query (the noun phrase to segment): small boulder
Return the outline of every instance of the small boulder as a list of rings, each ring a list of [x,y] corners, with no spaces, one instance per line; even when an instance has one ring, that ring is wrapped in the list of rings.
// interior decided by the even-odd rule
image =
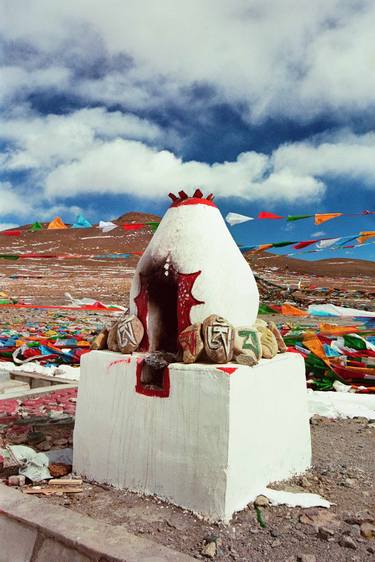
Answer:
[[[204,345],[203,340],[201,335],[202,327],[202,323],[197,323],[189,326],[179,334],[178,340],[181,347],[183,351],[183,362],[188,364],[196,362],[201,355],[204,349]]]
[[[108,335],[107,342],[107,346],[110,351],[117,352],[119,351],[119,348],[117,344],[117,322],[115,322],[109,330]]]
[[[203,321],[203,339],[205,352],[209,359],[214,363],[218,363],[220,364],[229,362],[232,360],[234,351],[234,329],[232,325],[223,318],[217,315],[211,315]]]
[[[105,349],[107,348],[108,330],[109,329],[105,328],[95,337],[91,344],[90,349],[93,350],[100,350]]]
[[[262,349],[262,357],[268,359],[274,358],[278,352],[278,344],[276,339],[274,335],[270,329],[266,327],[264,328],[259,327],[258,330],[260,334]]]

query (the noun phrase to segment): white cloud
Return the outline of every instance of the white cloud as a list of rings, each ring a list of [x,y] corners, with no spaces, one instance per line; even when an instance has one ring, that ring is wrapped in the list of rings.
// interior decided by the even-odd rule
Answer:
[[[12,229],[19,225],[12,223],[0,222],[0,231],[2,231]]]
[[[324,231],[316,231],[311,234],[312,237],[320,237],[325,235],[327,233]]]
[[[144,0],[93,2],[89,0],[67,0],[60,2],[45,0],[3,0],[4,13],[0,20],[0,29],[7,40],[30,43],[40,54],[40,68],[29,73],[30,81],[35,80],[35,87],[40,87],[44,79],[46,88],[57,80],[52,69],[52,77],[48,75],[49,68],[65,67],[67,75],[61,79],[60,90],[64,88],[91,100],[128,104],[132,107],[154,106],[173,98],[175,103],[186,104],[185,89],[200,83],[211,85],[219,100],[244,104],[246,115],[252,120],[260,120],[272,115],[290,116],[305,120],[324,111],[365,111],[374,108],[375,71],[375,48],[373,30],[375,3],[371,0],[283,0],[192,0],[184,3],[165,0],[155,3]],[[102,63],[99,76],[71,77],[75,69],[84,62],[95,64],[95,59]],[[29,90],[24,76],[8,78],[8,89]],[[118,61],[119,56],[128,56],[128,65]],[[47,71],[46,77],[38,76],[37,72]]]
[[[4,121],[0,131],[0,137],[10,142],[12,146],[2,158],[3,168],[10,170],[50,167],[84,157],[87,151],[109,139],[124,136],[131,139],[141,139],[146,141],[152,141],[157,144],[163,135],[167,139],[172,137],[169,133],[163,134],[159,127],[148,121],[129,114],[124,114],[118,111],[108,112],[103,108],[81,109],[66,115],[49,115],[44,117],[25,111]]]

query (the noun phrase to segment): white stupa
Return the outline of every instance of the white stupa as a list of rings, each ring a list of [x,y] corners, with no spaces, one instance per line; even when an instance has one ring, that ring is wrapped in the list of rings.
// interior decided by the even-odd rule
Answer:
[[[193,197],[189,197],[181,190],[178,198],[170,193],[173,203],[164,216],[157,230],[137,266],[130,294],[130,311],[140,318],[145,328],[145,335],[141,347],[142,351],[177,351],[177,335],[190,324],[201,322],[211,314],[216,314],[224,318],[234,326],[253,325],[258,314],[259,298],[257,286],[251,270],[230,233],[220,212],[213,201],[212,194],[205,199],[198,188]]]
[[[284,353],[251,367],[237,364],[173,363],[162,369],[153,369],[145,360],[149,351],[177,351],[177,337],[189,324],[201,322],[212,313],[221,316],[235,326],[251,326],[256,319],[259,297],[253,274],[233,240],[211,196],[204,198],[198,189],[191,198],[181,191],[165,215],[137,267],[131,290],[130,309],[143,323],[145,333],[139,352],[128,355],[106,351],[92,351],[82,357],[74,437],[74,470],[89,479],[148,494],[154,494],[211,519],[228,521],[235,511],[242,509],[260,493],[268,483],[290,477],[307,469],[312,461],[304,363],[299,354]]]

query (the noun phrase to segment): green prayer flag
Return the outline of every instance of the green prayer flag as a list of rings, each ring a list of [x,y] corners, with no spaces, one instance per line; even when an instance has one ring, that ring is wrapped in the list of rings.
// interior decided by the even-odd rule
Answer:
[[[31,227],[30,230],[32,232],[38,231],[42,229],[42,224],[38,222],[34,222]]]
[[[348,334],[349,335],[344,335],[344,343],[345,347],[348,347],[357,350],[366,350],[367,348],[365,341],[358,337]]]
[[[269,306],[267,304],[261,303],[259,305],[258,314],[275,314],[277,311],[273,309]]]
[[[288,215],[287,220],[288,221],[295,221],[307,218],[310,218],[314,216],[315,215],[297,215],[291,216],[293,215]]]
[[[146,222],[145,225],[149,226],[151,228],[152,232],[155,232],[157,229],[160,223],[158,222]]]
[[[272,246],[276,248],[281,247],[282,247],[297,243],[294,241],[285,241],[281,242],[273,243]]]
[[[0,259],[17,260],[19,259],[19,257],[18,255],[4,254],[0,254]]]

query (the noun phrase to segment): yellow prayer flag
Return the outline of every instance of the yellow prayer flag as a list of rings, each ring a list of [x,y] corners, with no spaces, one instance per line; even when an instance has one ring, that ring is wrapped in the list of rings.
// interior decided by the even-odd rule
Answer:
[[[323,223],[332,219],[343,215],[343,213],[327,213],[323,214],[315,214],[315,224],[318,225]]]
[[[360,232],[360,236],[357,239],[357,241],[361,244],[365,243],[368,239],[375,236],[375,231],[363,231],[365,232]]]
[[[66,229],[68,228],[65,224],[60,217],[56,217],[49,223],[48,228],[49,229]]]

